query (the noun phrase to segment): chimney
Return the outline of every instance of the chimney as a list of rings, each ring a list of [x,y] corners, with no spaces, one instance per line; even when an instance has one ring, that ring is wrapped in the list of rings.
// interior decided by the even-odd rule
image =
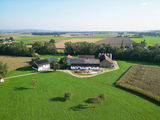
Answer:
[[[112,61],[112,53],[110,53],[110,58]]]

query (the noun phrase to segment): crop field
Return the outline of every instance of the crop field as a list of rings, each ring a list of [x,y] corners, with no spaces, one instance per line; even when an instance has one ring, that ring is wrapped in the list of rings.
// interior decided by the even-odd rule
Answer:
[[[56,37],[52,35],[38,35],[26,34],[12,33],[14,34],[8,33],[0,33],[0,39],[2,38],[6,38],[13,37],[16,42],[20,42],[21,41],[25,43],[26,44],[32,44],[37,41],[42,42],[48,42],[51,40],[49,39],[54,39],[56,43],[55,44],[57,48],[64,48],[64,44],[67,42],[91,42],[89,43],[93,42],[94,43],[105,38],[104,37],[103,35],[98,37],[99,36],[95,37],[97,36],[90,36],[86,37],[82,35],[71,36],[70,34],[65,34],[61,36],[57,37]],[[108,34],[107,36],[109,37]],[[29,47],[31,47],[30,45]]]
[[[31,61],[31,57],[21,57],[7,56],[0,56],[0,61],[3,63],[7,63],[9,68],[9,72],[16,70],[18,68],[25,67],[23,66],[29,65],[29,61]]]
[[[101,40],[95,43],[100,44],[109,44],[116,47],[120,47],[122,43],[123,40],[123,45],[126,46],[126,45],[134,43],[134,41],[132,41],[128,38],[106,38],[108,39]]]
[[[152,46],[156,44],[160,44],[160,37],[146,37],[142,38],[131,38],[131,40],[137,42],[135,43],[140,43],[140,42],[145,40],[147,44],[147,46]]]
[[[138,92],[154,99],[158,101],[160,101],[160,91],[159,93],[160,89],[160,68],[158,67],[151,67],[139,65],[134,65],[136,66],[133,66],[129,69],[127,73],[124,74],[116,84],[121,87],[125,88]]]
[[[96,120],[160,120],[160,106],[150,101],[125,90],[115,87],[114,84],[118,79],[128,68],[134,64],[144,64],[148,65],[148,63],[143,63],[119,61],[119,65],[121,69],[94,77],[85,79],[79,78],[74,77],[66,73],[55,71],[57,72],[53,72],[43,73],[22,77],[5,80],[5,82],[0,84],[0,120],[33,120]],[[95,108],[93,107],[94,105],[87,102],[88,99],[98,96],[98,95],[104,92],[107,96],[106,100],[102,101],[101,103],[97,104]],[[71,92],[73,97],[68,101],[64,101],[64,92]],[[30,84],[32,80],[39,80],[35,88],[33,88]],[[12,72],[16,73],[17,71]]]
[[[80,42],[84,42],[95,43],[100,40],[102,39],[100,38],[73,38],[75,39],[63,40],[60,41],[55,44],[57,48],[65,48],[65,43],[68,42],[74,42],[72,43]]]

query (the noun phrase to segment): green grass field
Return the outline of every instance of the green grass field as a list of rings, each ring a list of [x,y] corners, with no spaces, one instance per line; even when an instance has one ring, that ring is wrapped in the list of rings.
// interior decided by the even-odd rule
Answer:
[[[142,38],[132,38],[130,39],[136,42],[136,43],[140,43],[140,42],[145,40],[147,44],[147,46],[151,46],[155,44],[160,44],[160,37],[146,37]]]
[[[62,72],[58,72],[42,73],[29,76],[22,77],[10,79],[5,81],[5,83],[0,84],[0,120],[62,120],[160,120],[160,107],[148,100],[127,91],[121,89],[114,86],[114,84],[119,78],[131,65],[136,64],[149,64],[147,63],[127,62],[123,61],[119,61],[120,69],[119,70],[103,74],[95,77],[84,79],[77,78],[70,75]],[[91,98],[99,95],[101,93],[105,93],[107,96],[107,100],[101,103],[96,105],[96,108],[93,108],[93,105],[85,102],[88,98]],[[64,102],[63,97],[65,92],[72,92],[72,97],[70,101]],[[30,84],[32,80],[38,80],[39,82],[34,90]],[[79,107],[77,106],[84,106],[85,107]],[[150,65],[155,65],[154,63]],[[25,69],[23,72],[25,73]],[[17,71],[13,72],[16,73]]]

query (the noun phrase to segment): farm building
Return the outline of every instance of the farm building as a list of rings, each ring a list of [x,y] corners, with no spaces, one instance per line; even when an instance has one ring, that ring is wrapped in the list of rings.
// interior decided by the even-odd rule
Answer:
[[[99,59],[87,59],[80,58],[76,59],[70,59],[71,70],[99,70],[99,67],[100,63]]]
[[[67,57],[67,64],[70,64],[70,60],[73,59],[73,56],[69,55]]]
[[[91,59],[95,59],[95,56],[93,55],[78,55],[78,58]]]
[[[100,58],[100,67],[107,68],[109,68],[114,67],[112,59],[112,54],[110,53],[106,54],[108,55],[104,54],[100,55],[99,60]]]
[[[35,61],[34,62],[32,66],[32,68],[38,71],[47,71],[51,69],[51,65],[49,64],[56,62],[56,59],[54,58],[48,58],[50,59],[46,59]]]

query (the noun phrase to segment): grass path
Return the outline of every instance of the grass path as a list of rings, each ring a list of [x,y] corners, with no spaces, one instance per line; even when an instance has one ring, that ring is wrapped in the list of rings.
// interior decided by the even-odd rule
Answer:
[[[31,73],[19,75],[8,77],[4,78],[6,79],[10,79],[20,77],[22,77],[35,74],[42,73],[40,72],[33,72],[35,73]]]

